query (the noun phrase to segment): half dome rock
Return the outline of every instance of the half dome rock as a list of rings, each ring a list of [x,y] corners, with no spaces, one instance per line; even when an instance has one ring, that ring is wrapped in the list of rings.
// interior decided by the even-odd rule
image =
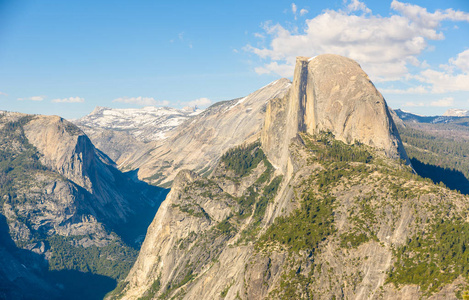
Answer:
[[[381,150],[389,157],[409,161],[386,103],[383,97],[357,62],[345,57],[329,54],[325,54],[313,58],[297,57],[293,82],[289,93],[282,99],[270,102],[267,108],[265,123],[261,139],[265,150],[273,163],[285,170],[288,153],[288,146],[291,140],[299,132],[306,132],[312,134],[322,131],[332,132],[337,139],[350,144],[357,141]]]

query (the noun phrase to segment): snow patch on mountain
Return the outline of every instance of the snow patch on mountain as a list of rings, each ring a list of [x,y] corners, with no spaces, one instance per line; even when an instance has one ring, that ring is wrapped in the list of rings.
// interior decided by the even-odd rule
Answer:
[[[184,110],[167,107],[156,107],[150,106],[142,108],[117,109],[97,106],[89,115],[73,121],[77,126],[125,131],[137,139],[144,142],[162,140],[170,136],[174,129],[188,119],[200,113],[202,110],[198,109],[194,110]]]
[[[469,116],[469,110],[465,109],[448,109],[443,115],[443,116],[447,116],[462,117]]]

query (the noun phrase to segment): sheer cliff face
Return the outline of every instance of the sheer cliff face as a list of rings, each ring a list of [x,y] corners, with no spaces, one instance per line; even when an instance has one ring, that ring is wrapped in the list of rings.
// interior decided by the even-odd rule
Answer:
[[[122,186],[126,185],[132,190],[132,182],[116,169],[115,164],[105,155],[95,148],[87,136],[73,124],[57,116],[37,116],[24,125],[24,133],[29,142],[42,154],[41,161],[47,167],[84,189],[91,194],[94,201],[79,204],[86,210],[109,224],[115,224],[126,222],[128,216],[133,214],[135,208],[148,205],[145,201],[150,199],[141,199],[142,202],[129,203],[131,199]],[[119,187],[118,181],[122,181]]]
[[[98,163],[96,159],[94,147],[88,138],[77,128],[63,119],[57,116],[38,116],[25,125],[24,130],[26,136],[30,143],[34,145],[42,155],[42,161],[45,165],[61,174],[87,190],[91,192],[93,188],[90,176]]]
[[[298,132],[317,133],[321,131],[331,131],[337,139],[350,144],[356,141],[382,150],[388,157],[401,159],[408,161],[407,157],[395,125],[392,120],[384,98],[376,89],[366,74],[355,61],[341,56],[327,54],[312,58],[298,57],[296,64],[293,83],[289,93],[284,99],[273,101],[268,105],[262,140],[264,148],[273,163],[284,168],[287,161],[286,152],[290,141]]]

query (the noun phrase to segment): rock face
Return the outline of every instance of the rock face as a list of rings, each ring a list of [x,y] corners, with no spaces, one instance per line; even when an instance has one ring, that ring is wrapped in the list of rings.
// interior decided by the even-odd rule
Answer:
[[[205,175],[209,174],[216,164],[219,157],[227,150],[248,140],[253,140],[257,139],[264,122],[265,109],[268,102],[274,99],[283,97],[289,89],[291,82],[287,79],[280,79],[258,90],[243,98],[217,103],[211,106],[199,114],[179,125],[172,136],[163,141],[150,143],[143,149],[120,165],[125,169],[138,169],[139,178],[153,184],[162,185],[169,185],[181,169],[189,169]]]
[[[446,281],[433,292],[404,280],[415,275],[421,262],[412,261],[408,269],[402,269],[403,259],[393,253],[399,252],[411,259],[416,252],[405,252],[411,240],[425,241],[432,237],[435,224],[442,222],[449,224],[464,215],[469,203],[466,197],[418,178],[406,167],[362,145],[349,146],[336,141],[338,147],[331,147],[335,140],[324,137],[319,141],[303,133],[300,138],[290,144],[292,176],[283,178],[265,159],[253,163],[260,154],[253,146],[238,150],[226,156],[246,158],[241,161],[250,171],[238,173],[236,165],[231,165],[229,159],[222,159],[210,178],[203,178],[190,171],[181,171],[175,179],[172,190],[162,205],[149,229],[137,261],[128,276],[109,299],[137,299],[141,297],[152,299],[287,299],[332,298],[357,299],[392,299],[437,298],[453,299],[466,281],[462,278]],[[391,278],[389,274],[397,277],[402,273],[401,281]],[[342,149],[342,157],[337,158],[337,149]],[[379,159],[368,162],[369,154]],[[395,287],[392,280],[399,283],[399,289]],[[440,247],[439,241],[430,241]]]
[[[90,202],[90,212],[108,224],[118,224],[126,222],[128,216],[135,213],[134,209],[148,206],[155,206],[159,200],[142,197],[137,190],[140,186],[136,185],[128,178],[118,171],[113,161],[93,146],[89,138],[76,126],[57,116],[36,116],[24,126],[24,133],[29,142],[42,154],[41,161],[44,165],[91,193],[95,201]],[[129,202],[132,189],[139,199],[133,203]],[[125,185],[128,191],[124,189]]]
[[[385,101],[366,74],[355,61],[341,56],[327,54],[312,58],[298,57],[296,64],[293,83],[288,95],[283,99],[271,102],[267,109],[266,120],[262,136],[262,143],[267,154],[274,164],[286,168],[287,156],[289,142],[298,132],[317,133],[321,131],[330,131],[337,139],[350,144],[356,141],[383,150],[388,157],[395,158],[400,158],[408,162],[407,156]]]
[[[460,228],[469,228],[466,211],[469,207],[467,197],[431,183],[415,175],[410,167],[395,158],[408,160],[385,102],[355,62],[338,56],[326,55],[311,59],[299,58],[293,84],[286,97],[272,97],[268,106],[261,140],[229,150],[220,158],[214,171],[206,179],[190,171],[181,171],[174,180],[173,187],[149,228],[139,256],[129,275],[108,298],[115,299],[299,299],[457,299],[468,279],[458,265],[468,257],[459,241],[469,239]],[[446,232],[459,232],[458,237]]]
[[[166,190],[137,181],[128,174],[124,174],[117,169],[114,162],[92,144],[87,136],[75,125],[57,116],[36,116],[5,112],[0,117],[0,218],[5,215],[9,236],[19,248],[16,252],[29,252],[48,262],[51,269],[57,271],[62,270],[86,272],[108,276],[112,287],[112,281],[127,272],[135,256],[135,251],[131,247],[139,248],[139,243],[161,202],[167,194]],[[24,268],[30,270],[31,266],[27,264]]]

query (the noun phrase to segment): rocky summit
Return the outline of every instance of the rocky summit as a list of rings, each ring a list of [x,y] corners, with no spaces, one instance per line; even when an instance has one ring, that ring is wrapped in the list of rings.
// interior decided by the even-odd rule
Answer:
[[[299,132],[305,132],[313,134],[323,131],[331,132],[337,139],[349,144],[357,141],[381,150],[389,157],[402,159],[409,162],[396,128],[384,99],[365,73],[355,61],[342,56],[327,54],[311,58],[303,57],[297,58],[292,86],[287,96],[270,102],[267,108],[265,125],[263,129],[262,140],[264,150],[274,164],[281,166],[287,162],[287,150],[291,139]]]
[[[465,196],[418,176],[411,167],[386,103],[357,63],[349,59],[334,55],[324,55],[314,58],[298,58],[293,83],[283,97],[272,98],[267,108],[260,140],[250,140],[225,152],[220,158],[214,170],[207,178],[187,170],[179,172],[167,197],[149,228],[137,260],[129,274],[107,298],[112,299],[406,299],[429,298],[457,299],[466,290],[468,270],[464,263],[469,259],[465,246],[469,239],[467,216],[468,202]]]

